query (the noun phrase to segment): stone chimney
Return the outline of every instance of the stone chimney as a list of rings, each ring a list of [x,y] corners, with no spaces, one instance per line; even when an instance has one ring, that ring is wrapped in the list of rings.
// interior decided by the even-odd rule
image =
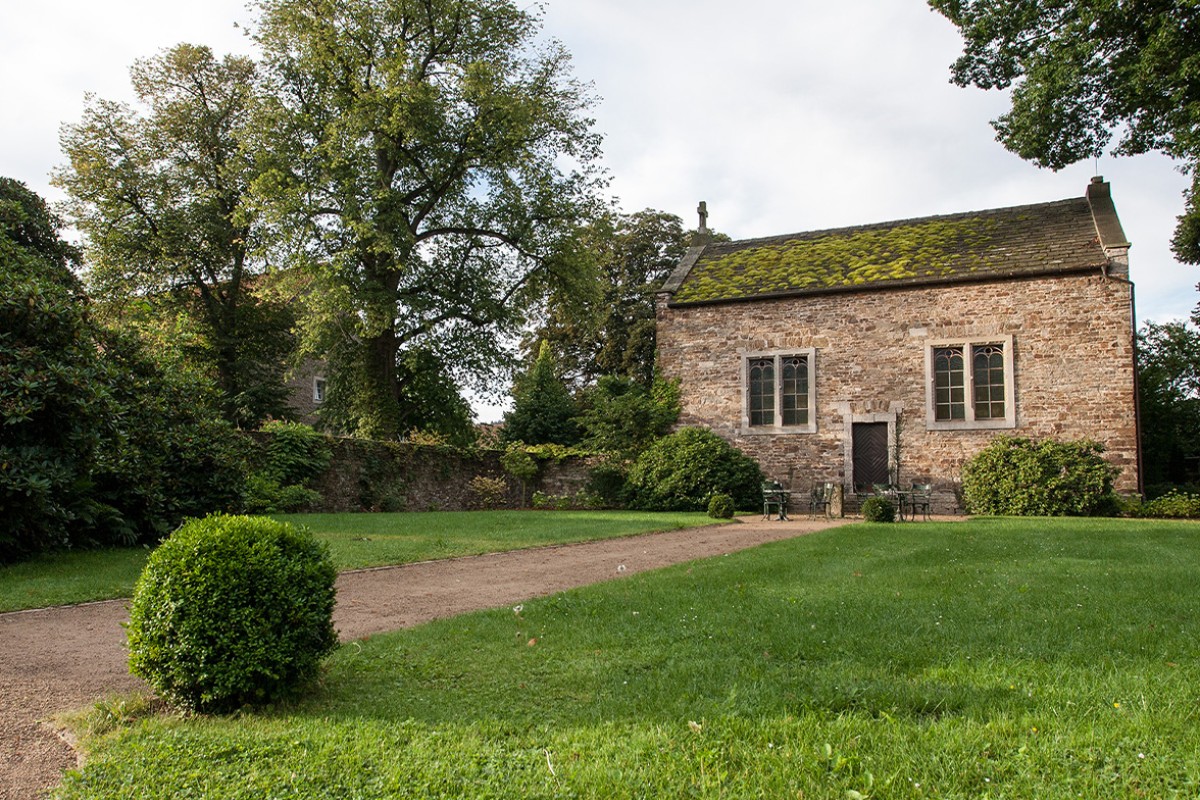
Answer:
[[[1100,244],[1109,260],[1109,267],[1105,272],[1113,277],[1128,278],[1129,272],[1128,252],[1131,245],[1124,232],[1112,200],[1110,184],[1104,181],[1103,176],[1094,176],[1087,188],[1086,197],[1090,208]]]

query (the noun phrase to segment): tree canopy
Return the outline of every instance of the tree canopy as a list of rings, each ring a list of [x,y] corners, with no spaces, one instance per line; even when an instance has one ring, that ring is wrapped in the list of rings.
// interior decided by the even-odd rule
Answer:
[[[1200,331],[1185,322],[1169,322],[1164,324],[1146,323],[1138,335],[1138,372],[1144,481],[1148,485],[1195,483],[1200,476]]]
[[[1147,2],[1115,2],[1111,0],[1052,0],[1043,3],[1024,0],[929,0],[931,6],[956,25],[965,39],[964,52],[952,67],[952,80],[960,86],[974,85],[986,89],[1012,89],[1011,109],[993,122],[999,140],[1012,152],[1043,167],[1055,169],[1102,154],[1114,140],[1113,155],[1133,155],[1157,151],[1176,159],[1193,180],[1173,243],[1176,256],[1186,263],[1200,263],[1200,74],[1200,6],[1190,0],[1151,0]]]
[[[264,171],[254,180],[258,207],[268,216],[278,242],[316,281],[309,340],[314,350],[340,354],[332,368],[354,370],[359,391],[349,396],[331,391],[327,403],[347,405],[337,413],[360,435],[391,438],[405,432],[400,404],[402,353],[423,346],[455,374],[485,382],[508,356],[504,341],[515,335],[532,304],[551,284],[587,278],[574,235],[579,220],[589,216],[600,180],[597,164],[599,140],[586,113],[591,102],[587,89],[570,75],[568,55],[559,44],[538,39],[539,13],[506,0],[257,0],[260,18],[255,37],[263,50],[267,88],[256,127]]]
[[[291,319],[285,308],[255,299],[252,284],[266,269],[254,256],[261,232],[245,203],[255,171],[255,156],[244,147],[257,81],[254,61],[237,55],[218,59],[208,48],[181,44],[130,68],[139,108],[90,96],[81,122],[62,127],[61,142],[69,163],[55,174],[55,182],[69,194],[67,209],[72,222],[85,234],[89,292],[127,327],[165,328],[161,339],[180,341],[172,335],[179,328],[193,332],[188,355],[210,373],[222,392],[225,417],[236,423],[252,423],[284,411],[283,367],[290,345]]]

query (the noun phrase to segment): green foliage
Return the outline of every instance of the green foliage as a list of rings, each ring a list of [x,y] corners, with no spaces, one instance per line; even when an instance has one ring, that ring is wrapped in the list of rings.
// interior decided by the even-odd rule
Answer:
[[[245,706],[273,702],[315,678],[322,659],[336,648],[337,640],[332,621],[336,572],[326,547],[289,525],[264,518],[213,516],[189,522],[173,534],[151,556],[135,589],[128,628],[131,672],[147,680],[160,696],[178,708],[202,712],[226,712]]]
[[[717,519],[732,519],[736,511],[733,498],[727,494],[721,493],[715,493],[709,499],[707,510],[707,515],[712,518]]]
[[[469,488],[475,500],[475,504],[482,509],[489,510],[502,507],[506,503],[508,492],[507,483],[501,478],[494,478],[481,475],[477,475],[470,481]]]
[[[1200,519],[1200,494],[1172,489],[1165,494],[1142,504],[1138,510],[1138,516],[1149,518]]]
[[[1138,379],[1140,422],[1144,473],[1143,480],[1148,484],[1172,483],[1181,484],[1200,478],[1197,472],[1200,461],[1200,333],[1194,326],[1184,322],[1152,323],[1144,324],[1138,336]]]
[[[895,523],[896,507],[889,499],[882,497],[870,497],[864,501],[861,509],[864,520],[868,522],[881,523]]]
[[[956,25],[966,41],[963,55],[952,66],[953,81],[959,85],[1010,91],[1011,109],[992,123],[1005,147],[1026,160],[1054,169],[1101,156],[1116,134],[1119,138],[1112,155],[1133,155],[1158,151],[1182,162],[1194,178],[1173,244],[1180,260],[1200,264],[1200,210],[1197,206],[1200,154],[1200,111],[1194,101],[1198,91],[1196,43],[1200,25],[1191,2],[1125,3],[1097,0],[1032,4],[1023,0],[930,0],[930,5]]]
[[[327,368],[331,376],[326,400],[318,411],[322,427],[363,438],[383,439],[435,437],[454,446],[467,447],[474,445],[476,435],[470,405],[460,393],[452,372],[433,351],[425,347],[416,347],[400,354],[394,371],[395,385],[392,389],[381,390],[372,382],[378,380],[372,371],[369,355],[354,343],[335,342],[328,354]],[[380,405],[372,399],[379,391],[394,391],[395,401]]]
[[[127,530],[123,543],[156,541],[187,517],[200,517],[215,511],[232,510],[240,504],[251,446],[251,442],[218,414],[219,396],[210,384],[190,373],[175,373],[155,363],[140,342],[131,337],[109,334],[101,339],[109,371],[109,393],[113,400],[109,428],[93,470],[94,494],[99,501],[119,511]],[[107,543],[103,537],[93,543]]]
[[[307,425],[281,421],[269,421],[260,428],[266,438],[259,448],[258,468],[247,478],[244,508],[249,513],[283,513],[302,510],[317,505],[321,499],[321,494],[306,487],[305,484],[320,475],[329,465],[332,453],[328,439]]]
[[[548,342],[568,379],[577,386],[591,386],[600,376],[607,375],[628,379],[643,387],[650,387],[655,367],[656,326],[655,293],[685,253],[689,237],[677,216],[648,209],[634,214],[603,214],[591,222],[580,232],[581,247],[595,262],[597,277],[590,285],[552,292],[549,298],[545,323],[532,334],[530,342]]]
[[[69,545],[99,510],[91,495],[91,473],[112,401],[107,390],[108,371],[96,349],[93,328],[86,317],[86,300],[70,270],[79,258],[58,236],[59,224],[41,198],[16,181],[0,177],[0,429],[0,509],[5,523],[0,526],[0,562],[10,561],[36,551]]]
[[[351,361],[364,373],[346,411],[352,430],[378,439],[397,439],[405,433],[398,408],[402,392],[396,368],[404,352],[423,346],[452,368],[453,377],[486,387],[509,358],[504,344],[552,285],[586,285],[593,271],[574,239],[578,221],[591,215],[599,185],[599,137],[591,131],[589,90],[571,77],[568,53],[540,35],[540,9],[504,0],[442,0],[430,3],[379,3],[372,0],[319,0],[307,5],[285,0],[255,0],[259,21],[253,37],[261,49],[268,90],[259,106],[253,146],[264,169],[253,184],[259,207],[301,259],[300,267],[319,290],[308,299],[307,345],[319,352],[345,347],[359,352]]]
[[[268,435],[265,445],[265,459],[262,471],[264,475],[284,485],[304,483],[314,478],[327,468],[331,460],[332,452],[328,439],[307,425],[281,421],[269,421],[261,427],[262,432]]]
[[[315,506],[323,499],[320,493],[297,484],[284,485],[262,473],[254,473],[247,477],[242,509],[249,514],[272,514],[298,512]]]
[[[248,427],[285,412],[284,364],[294,345],[290,332],[294,319],[287,302],[256,296],[265,286],[265,263],[254,256],[262,246],[263,225],[246,200],[258,162],[246,139],[258,80],[254,61],[241,55],[218,58],[207,48],[182,43],[153,58],[135,62],[130,72],[138,107],[90,97],[81,122],[63,127],[62,144],[70,163],[55,174],[55,183],[67,192],[70,220],[86,235],[89,289],[115,324],[150,341],[155,349],[174,348],[218,387],[220,409],[227,422]]]
[[[631,467],[627,477],[627,487],[631,506],[645,510],[704,511],[713,493],[723,493],[732,496],[737,509],[753,509],[761,500],[762,472],[756,462],[710,430],[698,428],[685,428],[657,441],[641,454]]]
[[[513,409],[505,414],[501,438],[504,443],[522,442],[529,445],[549,444],[572,445],[580,441],[580,432],[576,421],[577,407],[569,391],[558,373],[553,353],[548,344],[543,342],[537,358],[526,373],[518,378],[513,393]]]
[[[649,390],[630,378],[607,375],[600,377],[595,387],[587,392],[579,424],[585,433],[583,445],[593,450],[611,452],[626,457],[634,457],[648,446],[653,440],[666,434],[678,418],[680,410],[679,380],[667,381],[655,376]]]
[[[589,470],[587,486],[587,491],[599,498],[601,502],[610,507],[618,507],[622,505],[626,496],[626,467],[623,463],[610,461],[596,465]]]
[[[536,477],[539,468],[536,461],[526,448],[518,444],[511,444],[505,451],[501,457],[501,465],[505,472],[520,481],[526,482]]]
[[[1070,516],[1103,514],[1113,512],[1112,486],[1119,469],[1103,459],[1104,446],[1094,441],[1058,442],[1050,439],[1036,442],[1020,437],[998,436],[964,466],[962,483],[964,502],[968,513],[975,514],[1014,516]]]

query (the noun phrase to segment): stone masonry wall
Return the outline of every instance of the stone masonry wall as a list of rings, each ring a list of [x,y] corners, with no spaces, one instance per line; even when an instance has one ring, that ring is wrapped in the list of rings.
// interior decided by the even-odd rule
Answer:
[[[575,458],[539,460],[539,474],[526,488],[524,500],[520,483],[506,475],[500,464],[501,451],[483,450],[466,453],[450,448],[402,443],[389,443],[350,439],[334,439],[330,466],[312,482],[311,487],[322,494],[321,506],[311,510],[324,512],[466,510],[478,507],[477,499],[468,487],[475,476],[504,479],[507,487],[505,508],[524,508],[535,490],[556,496],[576,494],[585,489],[593,463],[590,459]]]
[[[852,421],[889,421],[899,449],[899,484],[933,482],[937,511],[952,510],[962,464],[999,433],[1032,438],[1095,439],[1106,445],[1108,458],[1121,469],[1116,489],[1130,493],[1138,487],[1131,284],[1090,274],[984,283],[825,295],[671,309],[659,298],[658,349],[663,375],[681,379],[682,425],[708,426],[760,462],[768,476],[802,492],[814,481],[841,483],[849,497],[855,487],[847,442]],[[926,421],[925,350],[930,341],[978,339],[1012,335],[1017,427],[1005,430],[928,431]],[[816,432],[767,435],[743,429],[743,361],[747,353],[815,349]]]

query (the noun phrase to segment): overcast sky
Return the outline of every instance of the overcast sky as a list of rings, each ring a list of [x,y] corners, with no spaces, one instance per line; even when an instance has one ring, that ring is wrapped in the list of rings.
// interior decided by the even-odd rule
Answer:
[[[1187,181],[1165,157],[1103,158],[1054,173],[1024,162],[997,144],[989,121],[1007,109],[1004,94],[956,87],[948,82],[949,66],[962,48],[955,28],[919,0],[606,0],[546,0],[545,28],[573,54],[576,76],[593,84],[600,101],[595,113],[615,194],[626,212],[652,207],[677,214],[694,227],[698,200],[707,200],[711,226],[737,239],[1079,197],[1096,170],[1112,183],[1113,196],[1129,240],[1140,321],[1186,318],[1196,304],[1200,268],[1177,264],[1168,247]],[[58,145],[59,125],[80,120],[86,91],[108,99],[131,99],[127,70],[133,61],[183,41],[208,45],[218,53],[251,51],[236,22],[250,22],[243,0],[206,0],[186,4],[161,0],[4,0],[0,12],[0,175],[17,178],[52,201],[61,196],[48,185],[48,172],[63,161]]]

